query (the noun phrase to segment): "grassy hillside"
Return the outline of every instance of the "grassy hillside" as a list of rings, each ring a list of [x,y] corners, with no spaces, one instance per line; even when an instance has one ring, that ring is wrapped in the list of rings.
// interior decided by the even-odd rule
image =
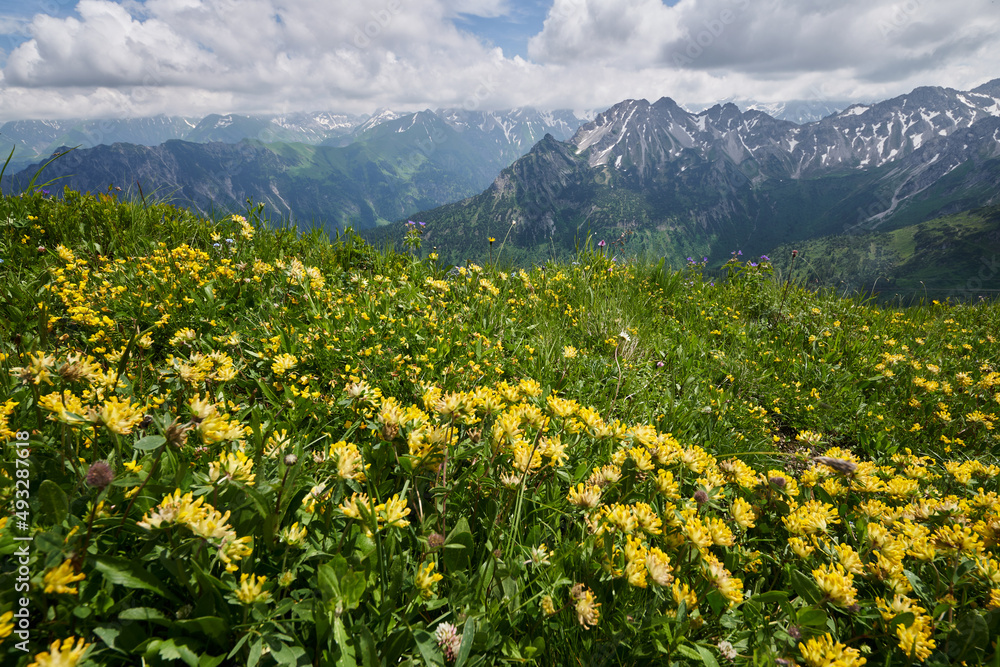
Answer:
[[[0,498],[12,512],[0,520],[0,588],[21,593],[0,598],[0,652],[10,665],[484,665],[518,663],[581,665],[842,665],[981,664],[999,659],[992,639],[1000,634],[1000,516],[997,415],[1000,411],[1000,307],[996,303],[893,309],[775,281],[769,262],[735,256],[721,281],[701,278],[705,267],[692,262],[681,272],[609,259],[610,247],[586,248],[571,261],[527,270],[441,265],[413,226],[402,254],[374,250],[349,233],[335,240],[266,228],[259,207],[242,219],[203,220],[185,210],[70,194],[62,200],[36,194],[0,199],[0,437],[4,440]]]
[[[877,294],[883,299],[904,298],[908,303],[923,298],[933,300],[974,300],[993,297],[1000,292],[1000,207],[988,207],[973,210],[885,232],[824,237],[782,246],[773,252],[776,267],[797,282],[810,285],[830,287],[839,291]],[[791,260],[793,248],[798,250],[796,261]]]

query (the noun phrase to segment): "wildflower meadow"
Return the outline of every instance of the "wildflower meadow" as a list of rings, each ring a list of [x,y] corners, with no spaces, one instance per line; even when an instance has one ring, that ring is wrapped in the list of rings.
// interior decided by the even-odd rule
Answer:
[[[262,206],[212,221],[162,203],[68,192],[56,198],[35,188],[0,200],[0,500],[0,652],[3,664],[32,667],[86,665],[588,665],[1000,665],[1000,500],[997,425],[1000,401],[1000,306],[927,302],[905,309],[803,289],[777,275],[768,259],[735,257],[722,268],[693,260],[676,272],[591,238],[573,261],[529,268],[504,264],[504,242],[482,238],[489,264],[442,265],[414,222],[399,250],[373,248],[348,231],[333,239],[269,224]]]

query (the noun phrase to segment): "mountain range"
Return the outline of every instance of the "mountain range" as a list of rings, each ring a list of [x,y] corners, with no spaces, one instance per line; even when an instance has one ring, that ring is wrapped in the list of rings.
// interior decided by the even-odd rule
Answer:
[[[81,191],[105,191],[111,185],[158,196],[207,214],[243,210],[248,199],[266,204],[271,215],[286,218],[304,227],[318,224],[332,230],[346,227],[365,228],[387,223],[414,212],[471,196],[489,185],[499,171],[525,153],[546,134],[568,139],[584,120],[567,111],[544,112],[523,108],[500,112],[469,111],[456,109],[400,114],[384,111],[351,128],[349,142],[331,117],[285,125],[280,135],[272,118],[264,129],[260,118],[220,116],[205,118],[186,135],[198,141],[171,139],[155,145],[121,142],[68,151],[46,166],[42,180],[58,179],[58,185]],[[17,191],[29,183],[42,163],[35,163],[4,181],[6,191]],[[288,140],[312,131],[311,141],[264,141],[269,132]],[[166,126],[153,123],[144,136],[150,138]]]
[[[414,115],[383,109],[371,114],[349,114],[330,112],[276,114],[211,114],[202,118],[163,115],[141,118],[44,120],[27,120],[9,121],[0,126],[0,151],[6,156],[14,149],[12,164],[15,169],[39,162],[63,147],[92,148],[97,146],[124,143],[153,147],[172,140],[181,140],[196,143],[237,143],[247,138],[265,143],[304,143],[313,145],[346,146],[361,138],[370,130],[383,123]],[[585,119],[570,112],[555,112],[551,114],[540,114],[530,122],[545,122],[544,117],[548,115],[551,129],[557,136],[570,136]],[[535,112],[530,109],[517,109],[508,111],[479,113],[479,119],[510,123]],[[469,115],[465,110],[441,109],[434,112],[438,116],[456,119],[456,127],[467,121],[457,117]]]
[[[610,242],[621,239],[627,251],[666,257],[674,266],[683,265],[688,255],[723,260],[733,251],[764,254],[785,243],[834,235],[884,232],[1000,201],[1000,78],[969,91],[927,86],[876,104],[856,105],[806,125],[776,119],[758,110],[742,111],[731,102],[691,114],[670,99],[622,101],[585,124],[566,142],[549,135],[499,175],[488,189],[475,197],[418,214],[426,226],[425,243],[438,248],[443,261],[454,263],[486,257],[488,237],[508,239],[505,252],[515,262],[533,262],[571,254],[588,236]],[[366,233],[373,239],[398,239],[404,231],[396,225]]]
[[[277,114],[212,114],[201,118],[163,115],[141,118],[34,120],[9,121],[0,125],[0,151],[6,156],[15,148],[12,164],[23,167],[47,157],[63,146],[86,148],[117,143],[130,143],[147,146],[156,146],[170,140],[181,140],[199,143],[219,142],[236,143],[244,139],[254,139],[264,142],[295,142],[319,145],[346,146],[368,130],[384,122],[395,120],[410,114],[381,108],[371,114],[352,114],[324,111]],[[761,109],[776,118],[801,123],[816,120],[847,107],[847,102],[800,101],[769,103],[732,99],[741,109]],[[560,116],[568,122],[568,126],[553,133],[557,136],[571,135],[584,120],[594,118],[595,112],[560,112]],[[439,109],[435,113],[442,116],[462,115],[464,110]]]
[[[904,240],[936,238],[937,230],[969,229],[948,217],[976,208],[974,237],[990,247],[1000,226],[1000,216],[980,214],[1000,201],[1000,82],[1000,78],[967,91],[925,86],[891,99],[865,104],[798,102],[770,106],[739,99],[691,112],[669,98],[623,101],[596,115],[518,109],[501,112],[442,110],[405,113],[383,110],[369,116],[302,114],[293,117],[216,115],[194,120],[164,117],[101,125],[98,145],[69,151],[47,166],[43,177],[77,190],[104,191],[112,184],[165,198],[209,214],[242,210],[248,199],[266,204],[271,214],[290,219],[303,227],[319,224],[331,231],[351,226],[374,242],[400,242],[407,217],[427,222],[424,242],[450,264],[484,259],[491,253],[488,238],[500,239],[505,261],[523,264],[572,255],[586,241],[606,240],[615,252],[663,257],[676,268],[697,255],[722,263],[736,249],[751,257],[796,245],[844,260],[813,262],[802,280],[847,283],[841,263],[868,280],[874,271],[891,272],[884,284],[911,285],[925,245]],[[33,150],[66,134],[66,127],[51,123],[29,143],[30,126],[6,124],[3,137],[18,135]],[[937,267],[966,261],[948,254],[972,245],[947,244],[932,256]],[[7,191],[23,188],[41,162],[4,179]],[[892,246],[896,250],[857,251],[865,242]],[[113,136],[132,139],[108,144]]]

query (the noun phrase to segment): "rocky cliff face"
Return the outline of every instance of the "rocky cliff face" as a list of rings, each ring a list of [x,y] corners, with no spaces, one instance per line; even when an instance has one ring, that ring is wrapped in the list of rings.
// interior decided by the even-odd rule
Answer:
[[[804,125],[774,119],[760,111],[741,112],[734,104],[719,105],[693,115],[666,97],[651,105],[643,99],[622,102],[579,129],[570,141],[580,151],[588,151],[590,166],[607,165],[619,170],[636,172],[641,180],[671,162],[727,158],[755,178],[800,178],[824,175],[847,169],[863,170],[892,163],[919,150],[924,144],[968,128],[982,119],[1000,117],[1000,79],[966,93],[944,88],[919,88],[906,95],[872,105],[854,105],[838,114]]]

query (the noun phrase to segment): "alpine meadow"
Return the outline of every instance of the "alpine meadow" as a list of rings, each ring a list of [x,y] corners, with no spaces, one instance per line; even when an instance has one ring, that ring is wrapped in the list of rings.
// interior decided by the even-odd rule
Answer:
[[[613,242],[589,242],[572,261],[520,269],[504,264],[502,242],[482,239],[495,261],[448,268],[422,245],[423,225],[412,223],[400,251],[370,247],[349,231],[333,239],[268,225],[262,205],[214,221],[173,206],[67,192],[59,199],[37,189],[2,199],[3,386],[0,432],[6,441],[2,494],[12,513],[0,522],[7,605],[0,628],[7,665],[207,665],[768,664],[833,665],[985,664],[996,660],[1000,618],[1000,498],[997,479],[1000,310],[995,302],[929,303],[900,308],[803,288],[775,272],[770,259],[733,256],[714,279],[699,260],[678,271],[620,254]],[[32,660],[21,644],[44,647]]]
[[[0,667],[1000,667],[1000,12],[991,0],[0,0]]]

